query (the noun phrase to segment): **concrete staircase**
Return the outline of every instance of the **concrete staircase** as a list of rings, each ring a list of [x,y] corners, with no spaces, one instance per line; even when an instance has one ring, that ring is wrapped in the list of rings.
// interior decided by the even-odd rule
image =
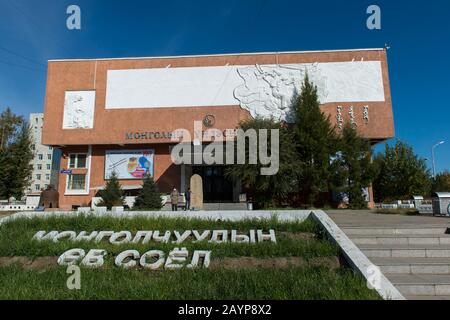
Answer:
[[[346,234],[374,264],[378,266],[385,275],[407,299],[443,299],[450,300],[450,239],[449,228],[445,225],[421,225],[417,224],[411,225],[381,226],[380,225],[368,226],[364,223],[364,226],[340,226]]]

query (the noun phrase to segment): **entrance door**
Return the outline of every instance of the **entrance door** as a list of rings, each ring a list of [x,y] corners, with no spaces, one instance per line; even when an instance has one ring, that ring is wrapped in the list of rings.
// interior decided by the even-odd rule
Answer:
[[[225,178],[224,174],[225,166],[194,166],[192,173],[197,174],[201,176],[203,181],[203,192],[204,202],[208,203],[221,202],[233,202],[233,186],[232,182]]]

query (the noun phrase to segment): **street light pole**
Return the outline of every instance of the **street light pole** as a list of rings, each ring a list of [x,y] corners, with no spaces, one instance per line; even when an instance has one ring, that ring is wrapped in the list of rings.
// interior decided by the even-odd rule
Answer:
[[[441,141],[439,142],[434,145],[433,144],[432,151],[432,159],[433,175],[433,179],[436,175],[435,161],[434,150],[436,147],[445,143],[445,141]]]

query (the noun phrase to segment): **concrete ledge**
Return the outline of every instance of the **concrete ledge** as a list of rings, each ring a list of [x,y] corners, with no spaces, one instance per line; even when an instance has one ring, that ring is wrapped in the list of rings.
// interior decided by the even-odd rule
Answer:
[[[307,210],[285,211],[277,211],[272,211],[185,211],[136,211],[114,212],[108,211],[107,213],[99,212],[82,213],[80,212],[55,211],[51,212],[21,212],[0,219],[0,225],[8,221],[23,218],[33,218],[37,217],[41,218],[60,217],[76,217],[82,215],[88,215],[100,217],[132,218],[137,217],[156,217],[179,218],[196,218],[201,219],[224,220],[237,221],[245,219],[268,219],[276,217],[281,221],[304,221],[310,216],[311,212]]]
[[[360,274],[361,274],[367,281],[370,275],[369,273],[370,267],[375,266],[346,235],[326,213],[320,210],[314,210],[312,216],[325,230],[330,238],[340,247],[345,257],[353,269]],[[405,298],[383,274],[381,274],[381,279],[380,287],[375,290],[386,300],[405,300]]]

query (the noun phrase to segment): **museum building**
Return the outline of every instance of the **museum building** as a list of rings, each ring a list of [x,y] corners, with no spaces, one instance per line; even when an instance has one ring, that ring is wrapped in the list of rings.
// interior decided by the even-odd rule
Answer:
[[[89,205],[102,189],[112,172],[116,173],[124,190],[132,197],[141,188],[143,174],[148,173],[153,175],[161,191],[168,193],[174,185],[183,193],[188,187],[191,175],[198,174],[203,178],[204,202],[238,202],[242,191],[240,184],[228,181],[224,176],[224,165],[208,165],[204,163],[192,165],[172,163],[171,151],[175,143],[173,133],[181,129],[186,130],[192,137],[196,137],[195,124],[203,132],[213,129],[226,135],[236,129],[240,121],[258,116],[287,120],[291,97],[300,91],[306,73],[317,87],[322,110],[327,114],[339,130],[347,123],[354,125],[363,136],[375,144],[394,137],[392,105],[388,71],[387,54],[386,49],[358,49],[321,51],[256,53],[159,57],[95,59],[53,60],[48,61],[48,70],[42,143],[61,150],[58,186],[60,208],[65,209]]]

